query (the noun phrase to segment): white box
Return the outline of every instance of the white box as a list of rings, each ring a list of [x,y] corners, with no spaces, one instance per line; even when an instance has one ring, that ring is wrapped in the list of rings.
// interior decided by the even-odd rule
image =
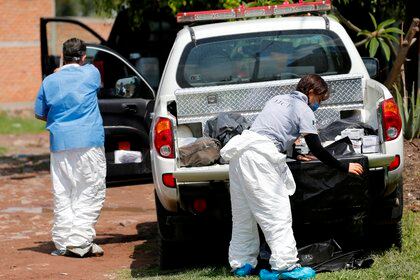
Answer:
[[[363,145],[362,151],[364,152],[362,153],[375,153],[379,152],[379,145],[365,146]]]
[[[363,147],[368,146],[372,146],[379,145],[379,137],[375,135],[366,135],[368,136],[363,136],[362,140],[363,142]]]
[[[361,154],[362,152],[362,141],[360,140],[351,140],[353,145],[353,147],[356,153],[357,153]]]
[[[348,128],[342,131],[341,130],[341,134],[342,138],[346,137],[346,136],[353,140],[357,140],[361,139],[364,135],[364,129],[352,128]]]
[[[142,162],[143,158],[142,157],[142,153],[138,151],[117,150],[116,150],[114,152],[114,162],[119,164],[124,163],[138,163]]]
[[[325,147],[335,142],[336,141],[324,141],[326,142],[322,142],[322,146]]]

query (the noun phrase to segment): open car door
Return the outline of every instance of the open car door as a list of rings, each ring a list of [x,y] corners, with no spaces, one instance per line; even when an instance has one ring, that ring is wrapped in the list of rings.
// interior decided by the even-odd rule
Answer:
[[[107,183],[115,183],[135,181],[145,178],[150,178],[151,171],[150,164],[149,141],[150,114],[153,110],[155,93],[153,89],[135,67],[130,64],[126,59],[114,51],[100,44],[105,42],[98,34],[83,24],[73,20],[63,19],[41,19],[41,30],[42,70],[43,78],[52,73],[58,67],[63,42],[72,37],[77,37],[87,42],[87,62],[96,66],[101,74],[101,88],[98,94],[98,101],[105,128],[105,149],[107,161]],[[115,163],[114,152],[118,150],[126,150],[141,152],[142,162],[133,162]],[[70,29],[76,33],[69,32]],[[60,33],[64,30],[64,34]]]
[[[76,37],[88,43],[93,44],[104,45],[107,41],[93,30],[83,23],[73,19],[62,18],[56,17],[58,18],[41,18],[40,21],[41,56],[41,63],[43,78],[52,73],[60,64],[60,58],[63,42],[73,37]]]

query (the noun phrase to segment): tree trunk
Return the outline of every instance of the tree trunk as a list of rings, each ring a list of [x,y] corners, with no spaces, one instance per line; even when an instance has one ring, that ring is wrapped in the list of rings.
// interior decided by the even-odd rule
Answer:
[[[398,78],[401,70],[401,68],[404,63],[409,49],[411,45],[411,43],[415,35],[419,30],[419,24],[420,20],[418,18],[414,18],[406,35],[402,43],[398,52],[398,54],[394,62],[393,66],[387,79],[384,84],[389,90]]]

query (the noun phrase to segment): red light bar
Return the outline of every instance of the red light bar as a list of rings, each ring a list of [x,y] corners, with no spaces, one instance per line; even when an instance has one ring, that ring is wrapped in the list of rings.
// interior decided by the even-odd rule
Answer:
[[[269,6],[249,7],[242,5],[234,9],[227,9],[203,11],[191,12],[181,12],[177,14],[177,22],[192,22],[201,21],[222,20],[255,17],[285,15],[299,13],[304,13],[325,11],[329,11],[331,8],[331,0],[327,0],[312,2],[303,2],[303,0],[299,0],[299,3],[290,3],[286,1],[282,4]]]

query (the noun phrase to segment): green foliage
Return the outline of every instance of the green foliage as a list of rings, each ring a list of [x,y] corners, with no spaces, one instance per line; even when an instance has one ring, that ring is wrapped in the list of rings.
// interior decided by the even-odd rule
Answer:
[[[369,51],[370,57],[374,57],[377,53],[379,47],[380,47],[385,56],[386,60],[389,61],[391,57],[391,50],[393,42],[398,43],[398,39],[396,38],[394,34],[403,34],[402,30],[396,27],[389,27],[396,22],[394,19],[389,19],[382,22],[378,24],[374,16],[370,13],[369,13],[374,27],[374,31],[362,30],[356,35],[366,37],[362,40],[365,42],[365,46]]]
[[[56,6],[56,16],[96,16],[95,11],[95,7],[94,2],[93,2],[89,0],[55,0]]]
[[[415,94],[414,86],[410,94],[404,92],[404,97],[402,97],[400,91],[396,85],[394,85],[395,95],[402,121],[403,127],[403,134],[405,139],[410,140],[420,137],[420,94]]]
[[[172,10],[174,14],[175,14],[182,11],[183,12],[193,11],[208,10],[219,9],[223,8],[223,4],[224,0],[216,0],[212,1],[200,0],[168,0],[168,4],[169,6]]]
[[[27,118],[13,117],[9,116],[4,112],[0,112],[0,134],[12,134],[35,133],[39,133],[45,130],[45,122],[38,120],[34,118]]]

